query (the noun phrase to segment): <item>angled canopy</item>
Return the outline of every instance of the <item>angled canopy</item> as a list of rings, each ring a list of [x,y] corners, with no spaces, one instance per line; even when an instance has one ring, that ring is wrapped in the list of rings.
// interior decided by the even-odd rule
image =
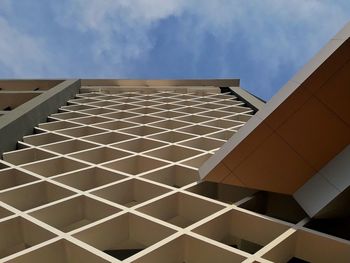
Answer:
[[[211,158],[199,168],[200,176],[205,180],[287,194],[293,194],[306,211],[305,204],[313,199],[311,191],[307,197],[298,195],[307,185],[317,179],[312,188],[335,193],[324,201],[314,198],[319,203],[316,209],[311,209],[308,214],[314,214],[343,190],[334,186],[340,183],[335,183],[336,176],[327,176],[322,170],[328,162],[344,150],[350,141],[350,22],[307,64],[253,117]],[[321,196],[321,191],[316,193]],[[346,184],[350,182],[341,182]]]

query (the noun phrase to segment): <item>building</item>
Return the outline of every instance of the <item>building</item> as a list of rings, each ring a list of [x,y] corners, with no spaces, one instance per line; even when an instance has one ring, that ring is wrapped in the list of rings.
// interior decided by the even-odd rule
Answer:
[[[350,262],[350,226],[347,206],[350,178],[348,160],[349,129],[350,29],[349,24],[267,104],[240,88],[238,80],[0,80],[0,100],[3,111],[0,120],[0,150],[3,154],[0,164],[0,261],[5,262],[188,262]],[[285,134],[280,133],[281,124],[288,124]]]

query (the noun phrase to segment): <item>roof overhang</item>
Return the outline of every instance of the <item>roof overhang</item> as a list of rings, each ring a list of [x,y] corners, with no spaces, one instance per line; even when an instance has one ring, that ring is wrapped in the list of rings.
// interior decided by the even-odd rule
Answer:
[[[81,86],[204,86],[227,87],[239,87],[240,83],[240,79],[186,79],[178,80],[180,79],[168,80],[146,80],[138,79],[140,80],[122,79],[81,79]]]
[[[219,150],[199,169],[200,177],[205,180],[287,194],[293,194],[324,167],[331,160],[350,143],[350,44],[350,24],[348,24],[308,63],[254,116]]]

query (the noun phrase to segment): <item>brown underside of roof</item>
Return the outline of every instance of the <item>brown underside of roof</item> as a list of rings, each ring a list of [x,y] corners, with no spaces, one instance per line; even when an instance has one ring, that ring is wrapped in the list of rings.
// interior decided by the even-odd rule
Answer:
[[[232,138],[210,159],[200,169],[200,174],[205,180],[287,194],[292,194],[314,175],[328,162],[348,145],[350,141],[350,42],[348,34],[343,33],[349,31],[349,24],[333,39],[291,80],[282,88],[278,94],[274,97],[246,124],[247,128],[243,128]]]

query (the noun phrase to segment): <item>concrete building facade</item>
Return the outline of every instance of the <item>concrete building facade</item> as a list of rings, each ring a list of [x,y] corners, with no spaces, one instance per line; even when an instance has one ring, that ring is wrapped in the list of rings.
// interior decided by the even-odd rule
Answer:
[[[350,27],[347,26],[291,81],[269,102],[265,103],[242,89],[238,80],[41,80],[12,80],[0,81],[0,94],[30,94],[20,103],[6,99],[1,100],[4,112],[0,119],[0,149],[2,156],[0,163],[0,262],[188,262],[350,262],[350,224],[348,211],[349,153],[349,66],[350,52],[349,43]]]

